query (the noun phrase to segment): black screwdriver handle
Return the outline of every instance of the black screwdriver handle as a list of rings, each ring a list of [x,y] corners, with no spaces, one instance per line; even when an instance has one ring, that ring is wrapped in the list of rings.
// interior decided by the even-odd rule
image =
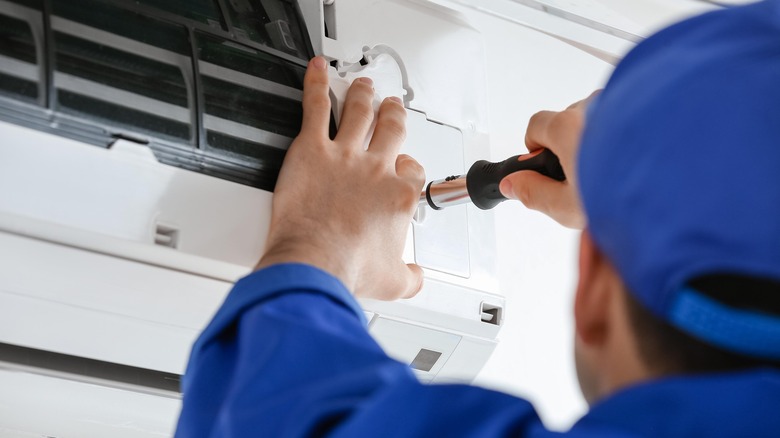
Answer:
[[[522,155],[517,155],[496,163],[483,160],[478,161],[472,165],[467,174],[467,179],[466,183],[469,196],[474,204],[479,208],[485,210],[491,209],[507,198],[500,193],[499,184],[504,177],[515,172],[525,170],[532,170],[559,181],[564,181],[566,178],[557,156],[548,149],[543,149],[543,151],[527,159],[519,160]]]

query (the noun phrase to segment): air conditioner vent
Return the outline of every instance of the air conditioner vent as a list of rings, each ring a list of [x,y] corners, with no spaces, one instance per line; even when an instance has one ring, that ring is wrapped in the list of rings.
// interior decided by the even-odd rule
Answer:
[[[176,249],[178,247],[179,237],[179,230],[176,228],[167,225],[157,224],[155,232],[154,241],[156,245],[164,246]]]

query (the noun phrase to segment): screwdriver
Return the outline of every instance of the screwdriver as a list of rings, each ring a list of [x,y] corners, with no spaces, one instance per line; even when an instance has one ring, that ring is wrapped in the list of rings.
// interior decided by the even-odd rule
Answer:
[[[500,192],[499,185],[502,179],[512,173],[524,170],[532,170],[559,181],[564,181],[566,178],[557,156],[548,149],[540,149],[529,154],[517,155],[500,162],[490,162],[482,159],[473,164],[465,175],[451,176],[428,183],[420,196],[420,203],[429,205],[433,210],[439,210],[452,206],[472,202],[479,208],[483,210],[491,209],[506,199]]]

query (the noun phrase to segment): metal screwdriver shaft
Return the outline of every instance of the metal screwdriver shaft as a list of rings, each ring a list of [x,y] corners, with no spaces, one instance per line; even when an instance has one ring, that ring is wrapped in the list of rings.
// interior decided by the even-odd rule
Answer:
[[[507,198],[500,193],[499,186],[502,179],[512,173],[524,170],[532,170],[559,181],[564,181],[566,178],[557,156],[547,149],[543,149],[539,152],[514,156],[500,162],[479,161],[473,164],[466,175],[452,176],[428,183],[420,196],[420,202],[425,203],[435,210],[439,210],[452,206],[472,202],[479,208],[485,210],[491,209]]]

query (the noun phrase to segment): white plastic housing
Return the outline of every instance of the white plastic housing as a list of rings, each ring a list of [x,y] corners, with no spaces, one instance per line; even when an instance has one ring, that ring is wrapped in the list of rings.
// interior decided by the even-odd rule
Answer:
[[[0,257],[0,342],[177,374],[183,373],[192,341],[213,315],[234,281],[249,272],[260,257],[268,227],[272,193],[161,164],[147,146],[119,139],[108,150],[0,121]],[[379,95],[401,94],[409,111],[409,137],[402,151],[418,159],[433,178],[459,171],[488,152],[483,115],[484,75],[475,59],[482,57],[481,36],[449,10],[416,2],[373,2],[340,0],[333,5],[339,38],[317,49],[336,61],[332,73],[346,84],[363,70],[375,78]],[[483,303],[502,309],[505,301],[497,294],[492,258],[494,243],[492,215],[465,206],[444,212],[432,212],[410,232],[405,258],[425,267],[426,286],[415,299],[390,303],[363,301],[362,305],[373,317],[370,330],[391,355],[409,362],[408,353],[425,349],[442,353],[434,367],[419,374],[423,381],[471,381],[493,351],[501,320],[485,321]],[[302,10],[325,14],[321,2],[302,2]],[[414,23],[420,24],[413,34],[401,30]],[[336,110],[343,99],[334,93]],[[316,26],[308,28],[311,36],[320,31]],[[365,56],[369,61],[365,68],[358,63]],[[447,333],[443,338],[424,334]]]

